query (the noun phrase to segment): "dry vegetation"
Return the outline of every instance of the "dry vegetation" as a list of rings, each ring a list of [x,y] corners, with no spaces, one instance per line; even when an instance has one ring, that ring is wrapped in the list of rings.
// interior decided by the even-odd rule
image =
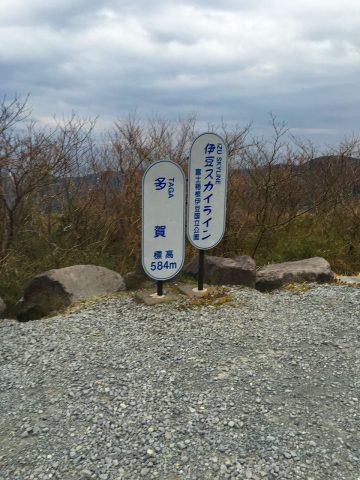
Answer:
[[[94,133],[95,121],[76,117],[58,120],[53,128],[41,128],[32,119],[27,99],[15,98],[11,100],[4,99],[0,105],[0,296],[11,302],[20,294],[21,286],[26,279],[42,271],[78,263],[91,263],[106,266],[123,273],[133,268],[139,262],[141,233],[140,228],[141,180],[144,169],[153,161],[168,157],[186,168],[190,145],[199,132],[194,118],[170,122],[157,119],[145,122],[133,117],[118,123],[99,140]],[[211,254],[226,256],[248,254],[254,257],[259,265],[273,261],[295,260],[317,255],[324,256],[338,272],[351,273],[360,271],[360,162],[351,159],[360,157],[358,138],[350,138],[331,151],[319,153],[312,144],[291,137],[285,125],[272,116],[272,138],[254,138],[251,126],[229,128],[225,125],[208,127],[224,137],[229,147],[230,167],[228,190],[227,228],[224,240]],[[188,244],[187,256],[192,253]]]

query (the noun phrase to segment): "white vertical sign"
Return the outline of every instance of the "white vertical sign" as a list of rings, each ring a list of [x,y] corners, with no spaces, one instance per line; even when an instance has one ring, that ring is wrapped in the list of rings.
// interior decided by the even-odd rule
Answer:
[[[147,275],[156,280],[167,280],[175,276],[181,269],[184,263],[185,245],[185,177],[183,172],[179,165],[171,161],[164,160],[154,163],[148,167],[143,176],[142,193],[142,265]]]
[[[210,133],[204,133],[195,139],[191,148],[190,155],[188,179],[188,210],[187,233],[190,243],[197,248],[203,250],[210,249],[219,243],[224,235],[226,216],[227,170],[227,147],[223,139],[216,134]]]

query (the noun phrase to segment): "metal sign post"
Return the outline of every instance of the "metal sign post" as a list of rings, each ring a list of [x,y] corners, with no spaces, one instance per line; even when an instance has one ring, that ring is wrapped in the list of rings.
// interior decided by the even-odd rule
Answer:
[[[205,255],[205,251],[203,250],[199,250],[198,269],[198,290],[201,291],[203,290],[204,280],[204,271]]]
[[[199,250],[198,287],[199,292],[203,290],[204,276],[204,265],[205,251],[217,245],[221,240],[225,232],[226,209],[227,175],[228,171],[227,164],[228,157],[226,144],[221,137],[213,133],[204,133],[195,139],[192,145],[190,153],[188,180],[188,211],[187,234],[190,243]]]
[[[163,295],[163,282],[162,280],[158,280],[157,283],[157,295],[158,297],[162,297]]]
[[[144,173],[142,187],[142,263],[144,270],[149,277],[157,281],[157,297],[163,297],[163,281],[173,278],[183,267],[185,248],[184,244],[185,220],[185,176],[179,165],[171,161],[165,160],[151,164]]]

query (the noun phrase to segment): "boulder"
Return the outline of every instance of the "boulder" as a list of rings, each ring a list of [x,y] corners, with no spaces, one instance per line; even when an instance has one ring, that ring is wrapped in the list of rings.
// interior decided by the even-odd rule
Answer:
[[[5,312],[6,308],[6,304],[5,303],[0,296],[0,318],[3,318],[3,316]]]
[[[124,281],[127,289],[130,290],[134,290],[150,288],[154,285],[155,281],[151,279],[142,271],[132,271],[124,275]]]
[[[332,281],[333,275],[330,265],[323,257],[313,257],[304,260],[287,262],[267,265],[259,269],[256,274],[256,289],[263,291],[272,290],[280,287],[285,284],[293,283],[312,282],[324,283]]]
[[[255,261],[250,257],[245,255],[236,257],[235,259],[205,255],[205,268],[204,281],[209,284],[230,285],[243,285],[254,288],[255,287],[256,271]],[[191,260],[184,268],[184,273],[187,273],[196,276],[198,272],[198,256],[194,256]]]
[[[65,308],[77,300],[118,292],[126,289],[122,276],[118,273],[101,266],[89,265],[74,265],[74,266],[58,269],[49,270],[34,277],[25,285],[23,297],[16,305],[16,310],[17,318],[21,321],[37,319]]]
[[[336,279],[338,282],[346,284],[359,285],[360,287],[360,276],[337,276]]]
[[[131,271],[124,275],[124,281],[128,290],[132,290],[145,289],[151,288],[155,285],[156,281],[147,276],[143,268],[142,263],[140,258],[135,267],[135,271]]]

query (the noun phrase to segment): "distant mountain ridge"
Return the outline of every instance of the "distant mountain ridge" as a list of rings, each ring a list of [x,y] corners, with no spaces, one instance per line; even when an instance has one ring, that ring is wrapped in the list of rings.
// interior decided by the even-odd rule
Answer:
[[[334,166],[338,167],[346,165],[352,166],[356,168],[360,168],[360,159],[358,158],[348,156],[336,155],[327,155],[325,156],[321,156],[312,159],[305,163],[311,167],[309,168],[315,168],[319,166],[326,166],[328,167],[330,163]]]

